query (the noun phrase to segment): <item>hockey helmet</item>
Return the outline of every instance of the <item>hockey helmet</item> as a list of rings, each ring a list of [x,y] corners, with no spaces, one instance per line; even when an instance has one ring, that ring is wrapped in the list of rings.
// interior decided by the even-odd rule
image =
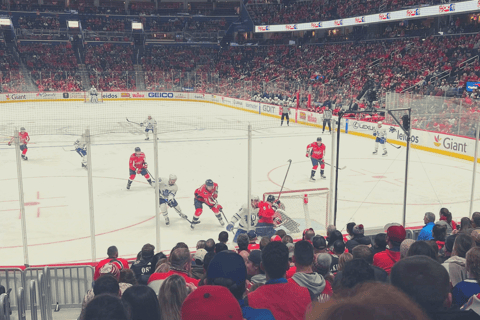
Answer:
[[[317,139],[317,142],[321,142],[322,140],[321,136],[320,138],[319,136]]]
[[[171,185],[175,184],[176,180],[177,180],[177,176],[175,174],[171,174],[169,175],[169,179],[168,183]]]
[[[214,185],[214,184],[213,180],[209,179],[207,181],[206,179],[205,185],[209,187],[213,187]]]
[[[380,121],[377,123],[378,127],[381,127],[383,123],[381,122],[383,121]]]
[[[141,151],[140,147],[135,147],[135,152],[141,152]]]
[[[25,127],[21,127],[20,130],[21,131],[25,131]]]
[[[275,201],[275,197],[272,195],[268,195],[267,200],[267,202],[274,202]]]
[[[251,201],[258,201],[256,202],[260,201],[259,196],[253,195],[251,195]]]
[[[150,115],[148,115],[148,119],[151,119],[153,117]]]

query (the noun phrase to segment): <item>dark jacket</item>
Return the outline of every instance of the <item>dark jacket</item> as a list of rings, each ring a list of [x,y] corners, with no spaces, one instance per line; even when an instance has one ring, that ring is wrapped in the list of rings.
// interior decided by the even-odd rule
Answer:
[[[386,283],[388,280],[388,275],[386,271],[378,267],[371,265],[371,267],[374,271],[374,277],[376,282],[382,282]],[[334,290],[336,290],[340,287],[340,283],[343,277],[342,275],[342,271],[338,271],[336,275],[335,276],[332,286]]]
[[[464,311],[462,311],[458,309],[453,309],[453,310],[430,312],[427,313],[431,320],[480,320],[480,316],[472,310]]]
[[[353,248],[358,245],[370,245],[372,244],[370,238],[367,237],[363,235],[355,235],[351,240],[347,241],[346,246],[346,247],[348,250],[348,252],[352,253]]]

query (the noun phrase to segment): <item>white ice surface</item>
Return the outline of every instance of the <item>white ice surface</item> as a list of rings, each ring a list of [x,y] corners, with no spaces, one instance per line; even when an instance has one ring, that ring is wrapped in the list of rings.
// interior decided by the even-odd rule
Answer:
[[[143,101],[139,102],[108,102],[94,108],[114,108],[109,117],[98,117],[90,106],[89,113],[82,112],[82,121],[87,124],[89,120],[97,126],[107,120],[109,131],[121,131],[112,128],[126,122],[125,117],[137,121],[143,120],[146,114],[151,114],[165,127],[179,129],[160,136],[160,176],[177,175],[179,189],[177,199],[183,211],[191,218],[194,212],[193,191],[208,179],[212,179],[219,184],[219,201],[229,219],[247,198],[247,122],[266,127],[253,132],[253,194],[261,195],[265,192],[278,191],[285,175],[288,158],[293,160],[284,190],[330,187],[330,167],[326,167],[327,180],[309,182],[311,163],[305,156],[306,145],[314,141],[321,134],[319,129],[295,124],[279,127],[280,120],[209,104],[197,103],[163,103]],[[54,115],[60,104],[54,103],[30,104],[11,125],[30,127],[31,142],[28,153],[29,160],[22,163],[30,265],[90,261],[89,212],[87,182],[87,172],[81,168],[79,155],[72,151],[78,130],[68,131],[75,119],[69,119],[66,126],[59,120],[48,121],[39,116],[39,111]],[[153,142],[145,140],[140,126],[129,126],[129,132],[95,135],[92,150],[97,259],[105,258],[107,246],[116,245],[122,257],[134,258],[145,242],[155,244],[155,207],[154,191],[142,176],[138,174],[129,192],[125,189],[128,177],[128,159],[138,145],[145,153],[153,174]],[[346,134],[341,134],[340,166],[347,166],[339,175],[337,224],[341,230],[350,221],[364,224],[366,228],[379,227],[391,222],[401,222],[404,184],[405,147],[398,150],[387,145],[388,157],[373,156],[374,144],[373,140]],[[412,149],[409,175],[407,225],[421,225],[424,213],[429,210],[437,215],[440,207],[448,207],[456,219],[468,215],[473,163]],[[22,241],[15,154],[14,148],[1,144],[0,149],[2,172],[0,179],[0,265],[23,265]],[[168,250],[181,240],[193,248],[198,240],[212,238],[216,240],[222,228],[210,210],[206,208],[195,231],[190,231],[189,224],[170,209],[170,227],[164,226],[162,217],[161,250]],[[329,134],[322,134],[327,148],[326,161],[330,162],[331,139]],[[47,132],[49,127],[63,135],[35,135],[34,131]],[[82,110],[84,104],[74,103],[67,107],[63,102],[62,107]],[[474,210],[480,204],[476,195]]]

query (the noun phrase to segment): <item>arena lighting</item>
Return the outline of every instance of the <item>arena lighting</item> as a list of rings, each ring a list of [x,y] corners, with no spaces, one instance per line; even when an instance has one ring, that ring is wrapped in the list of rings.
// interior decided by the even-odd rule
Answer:
[[[68,28],[79,28],[79,21],[71,20],[70,20],[66,22],[68,23],[67,24]]]
[[[11,19],[7,18],[1,18],[0,21],[0,26],[11,26],[12,24]]]
[[[143,26],[141,22],[132,22],[132,30],[142,30],[143,28]]]

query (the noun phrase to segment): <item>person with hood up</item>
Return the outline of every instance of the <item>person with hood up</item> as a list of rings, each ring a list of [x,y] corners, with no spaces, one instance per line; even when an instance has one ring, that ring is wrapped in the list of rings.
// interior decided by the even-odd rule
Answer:
[[[303,240],[296,243],[295,246],[293,258],[296,268],[296,273],[288,281],[288,282],[297,284],[308,289],[312,301],[319,301],[320,296],[326,288],[326,282],[323,276],[313,271],[314,253],[312,244],[305,240]]]

